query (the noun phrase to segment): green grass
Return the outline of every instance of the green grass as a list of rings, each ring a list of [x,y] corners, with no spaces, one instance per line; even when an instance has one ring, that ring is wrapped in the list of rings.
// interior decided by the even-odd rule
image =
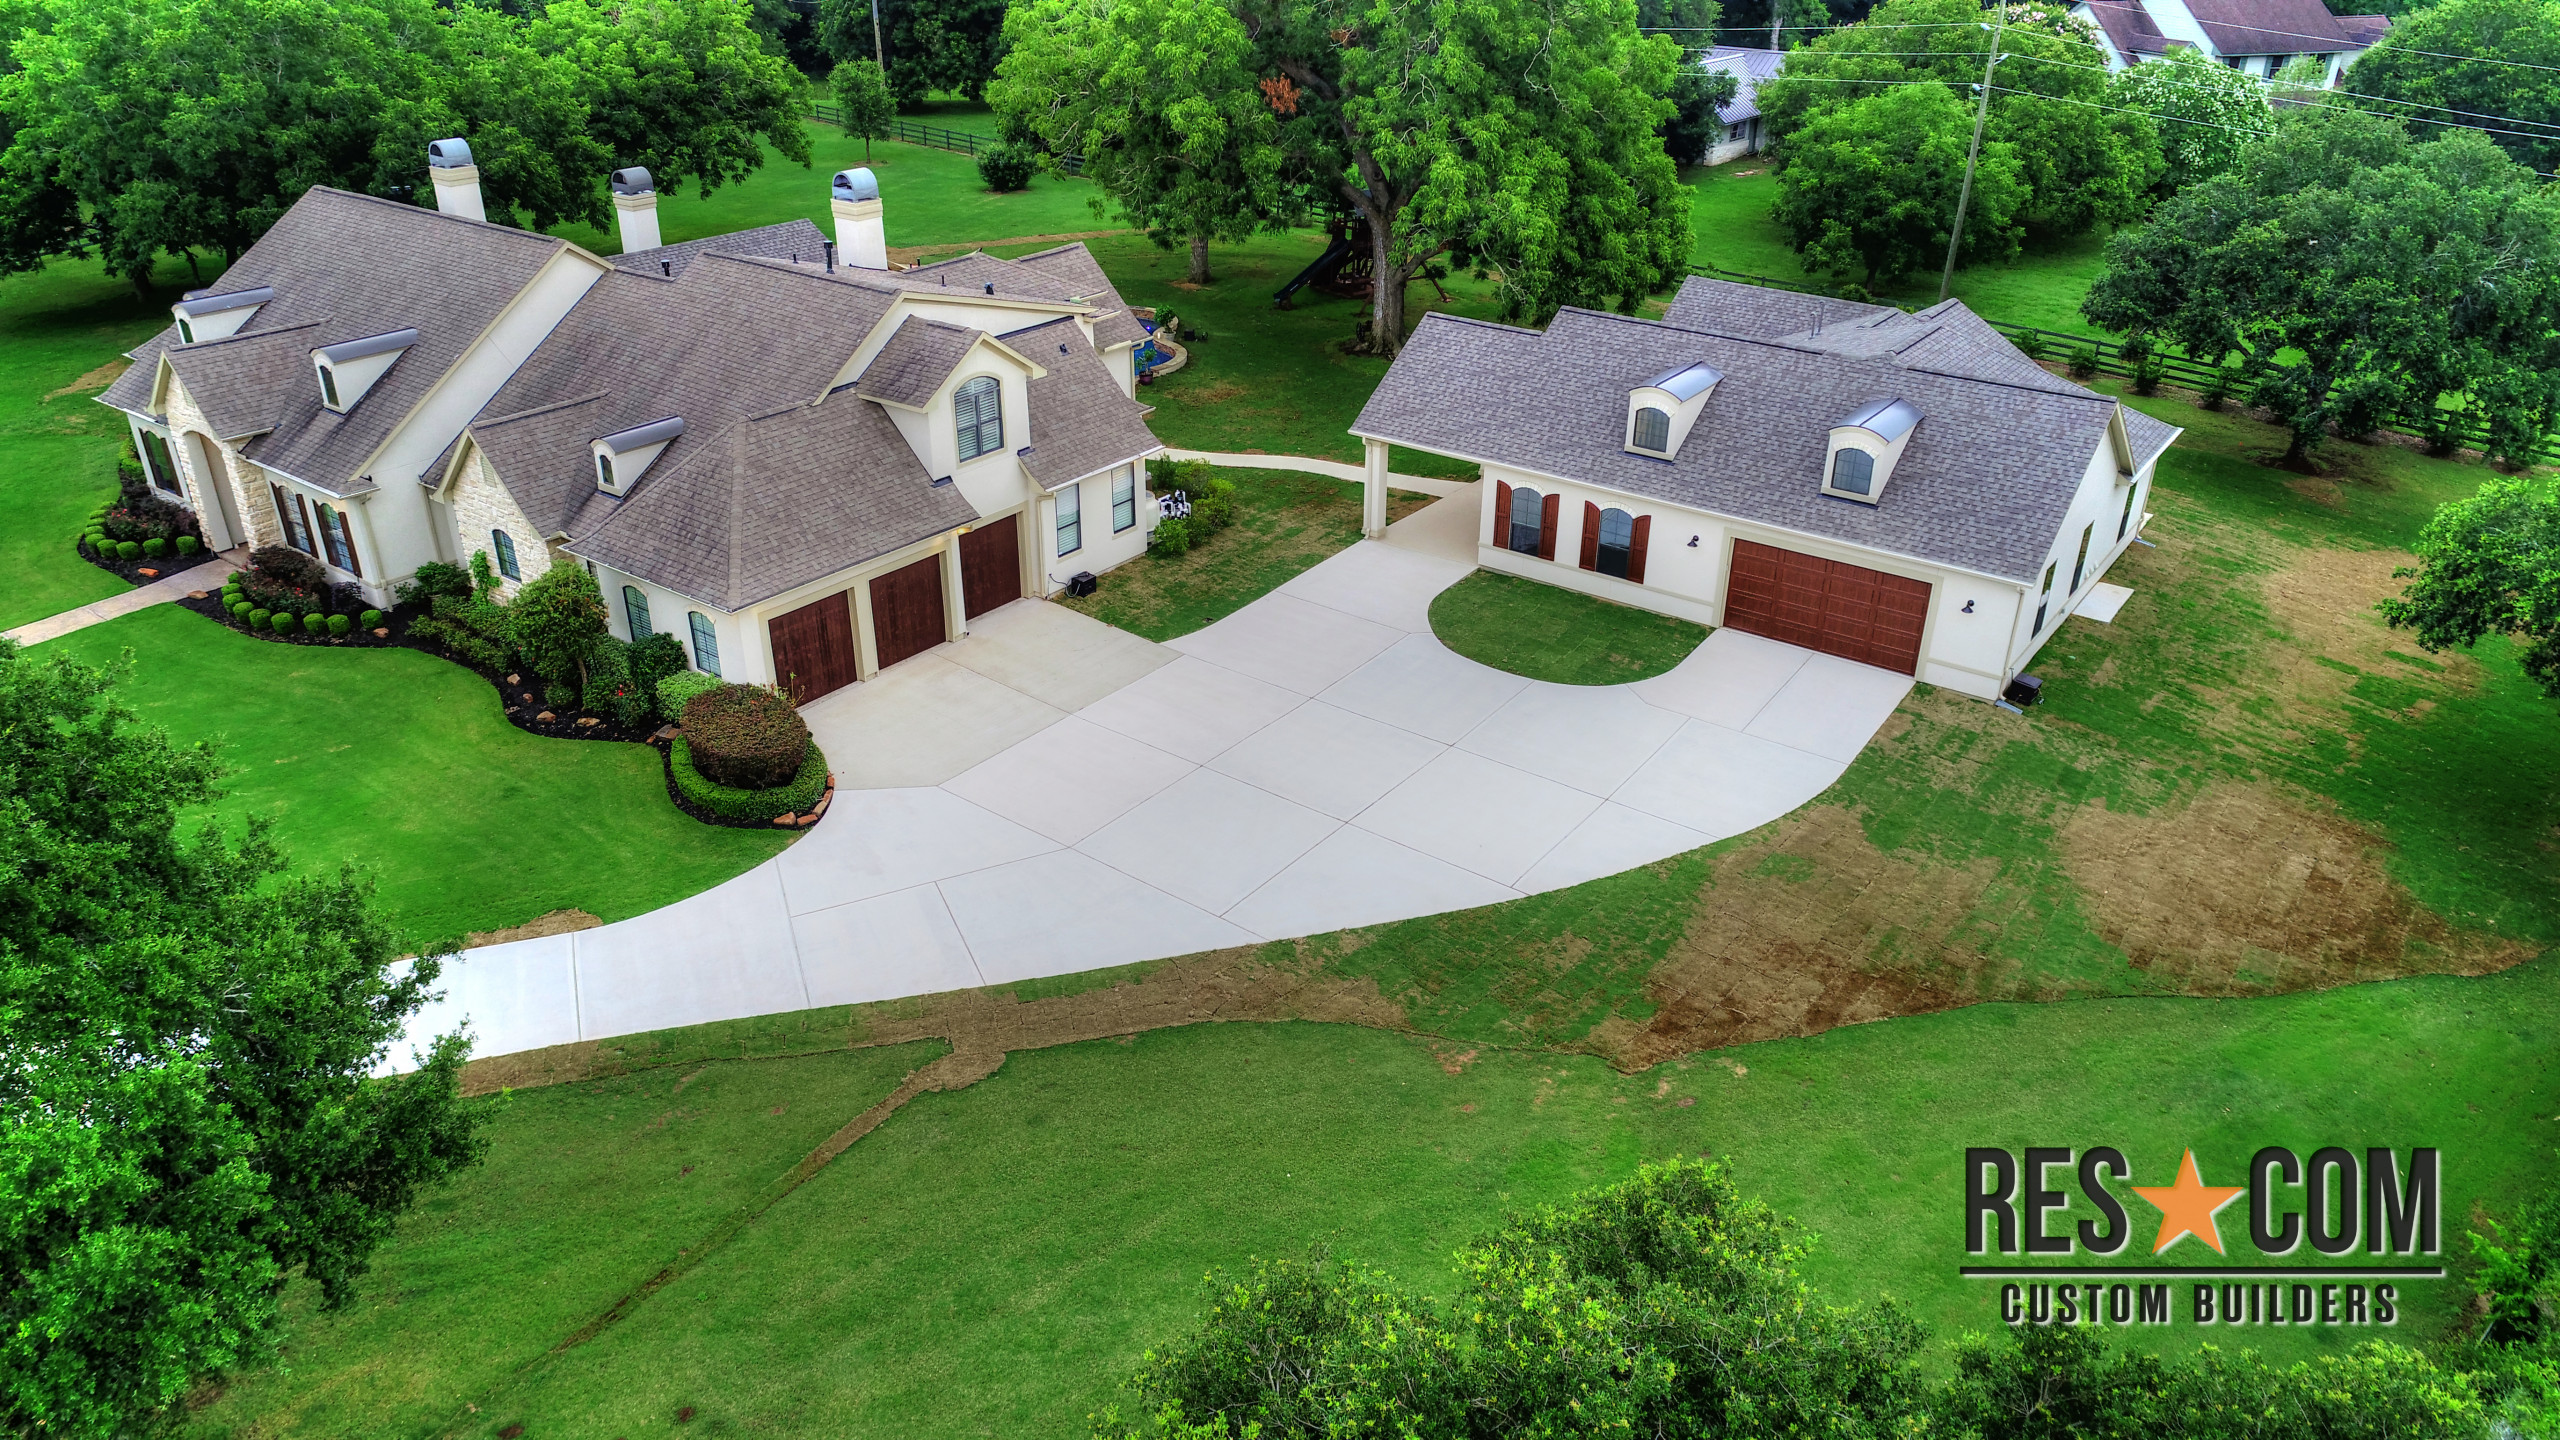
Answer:
[[[1705,626],[1489,570],[1478,570],[1436,596],[1428,610],[1433,632],[1449,649],[1485,665],[1537,680],[1580,685],[1622,685],[1664,673],[1686,658],[1709,633]]]
[[[762,1198],[774,1181],[845,1122],[883,1098],[942,1047],[927,1043],[786,1059],[664,1068],[624,1077],[522,1092],[473,1102],[490,1117],[488,1163],[422,1198],[363,1282],[357,1304],[334,1314],[320,1309],[308,1284],[288,1296],[290,1335],[280,1366],[238,1381],[191,1429],[206,1437],[285,1430],[312,1435],[428,1435],[459,1421],[468,1435],[486,1433],[467,1408]]]
[[[1248,469],[1218,469],[1236,488],[1236,517],[1228,527],[1179,557],[1148,553],[1109,572],[1093,596],[1057,602],[1159,643],[1195,631],[1238,610],[1360,539],[1360,487],[1353,483],[1301,472]],[[1389,512],[1391,521],[1430,501],[1431,497],[1391,490]]]
[[[1960,1156],[1968,1145],[2117,1144],[2133,1161],[2133,1183],[2162,1183],[2185,1147],[2222,1184],[2262,1145],[2439,1145],[2445,1158],[2448,1251],[2461,1253],[2460,1229],[2552,1178],[2546,1117],[2560,1101],[2547,1034],[2560,1005],[2560,968],[2546,962],[2488,980],[2424,979],[2252,1002],[2106,1001],[1982,1007],[1734,1049],[1627,1077],[1587,1058],[1492,1050],[1462,1055],[1427,1038],[1323,1024],[1204,1025],[1015,1054],[976,1087],[918,1098],[819,1175],[595,1339],[508,1379],[497,1363],[565,1333],[644,1258],[684,1241],[669,1222],[562,1304],[535,1288],[633,1215],[633,1195],[568,1183],[573,1155],[644,1174],[615,1153],[677,1070],[514,1097],[492,1165],[404,1226],[348,1320],[306,1330],[291,1357],[301,1379],[243,1385],[195,1419],[200,1435],[426,1434],[414,1394],[466,1400],[479,1410],[447,1433],[609,1437],[660,1433],[683,1405],[712,1433],[1043,1435],[1075,1434],[1147,1348],[1191,1322],[1205,1271],[1322,1244],[1445,1294],[1448,1254],[1508,1207],[1550,1200],[1673,1153],[1730,1156],[1743,1186],[1822,1234],[1808,1276],[1838,1298],[1897,1297],[1943,1340],[1996,1325],[1995,1292],[1961,1277]],[[2456,1315],[2454,1284],[2413,1282],[2396,1340],[2434,1339]],[[2212,1337],[2292,1359],[2370,1336],[2308,1327]],[[764,1084],[798,1116],[816,1088],[752,1078],[802,1060],[707,1067],[698,1086]],[[767,1126],[755,1105],[706,1102],[705,1131]],[[2182,1350],[2203,1337],[2183,1323],[2134,1342]],[[297,1409],[270,1398],[324,1387],[330,1404]],[[485,1315],[498,1331],[483,1341],[449,1332]],[[868,1101],[857,1086],[832,1101],[845,1119]],[[2151,1211],[2124,1195],[2137,1229]],[[550,1242],[572,1259],[527,1256]]]
[[[805,170],[767,148],[765,165],[741,182],[704,194],[661,195],[659,210],[662,241],[673,243],[806,217],[833,239],[828,180],[839,169],[868,164],[880,177],[887,244],[897,247],[1088,231],[1112,227],[1119,222],[1096,216],[1089,203],[1099,193],[1085,181],[1038,175],[1024,192],[988,193],[970,156],[891,141],[865,142],[847,137],[838,127],[808,121],[814,160]],[[571,223],[554,232],[606,255],[620,252],[618,233]]]
[[[389,915],[419,942],[512,926],[555,909],[581,908],[610,922],[668,904],[749,868],[784,847],[782,834],[705,826],[678,812],[666,796],[658,753],[644,745],[543,739],[508,725],[488,682],[448,661],[406,649],[332,649],[261,642],[173,606],[160,606],[73,633],[46,645],[103,664],[130,648],[138,661],[118,696],[182,743],[217,741],[234,770],[211,814],[234,827],[247,816],[267,816],[298,868],[323,872],[350,861],[373,871]]]

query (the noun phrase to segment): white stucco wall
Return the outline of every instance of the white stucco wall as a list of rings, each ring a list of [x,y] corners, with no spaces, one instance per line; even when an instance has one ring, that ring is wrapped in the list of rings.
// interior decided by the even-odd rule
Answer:
[[[2047,556],[2046,565],[2055,569],[2051,597],[2041,632],[2034,627],[2042,570],[2038,570],[2039,583],[2026,588],[2013,634],[2007,674],[2023,670],[2139,534],[2156,463],[2144,466],[2131,478],[2131,518],[2126,520],[2127,485],[2122,482],[2112,447],[2103,443],[2094,455]],[[2090,553],[2077,589],[2072,586],[2072,571],[2083,530],[2092,532]]]
[[[1074,574],[1088,570],[1099,575],[1144,553],[1158,515],[1157,502],[1148,489],[1142,461],[1084,478],[1041,497],[1037,522],[1043,594],[1057,594]],[[1057,512],[1060,494],[1069,489],[1077,490],[1081,516],[1081,546],[1067,555],[1058,553]],[[1115,475],[1127,470],[1135,493],[1134,521],[1126,530],[1112,529],[1112,493]]]

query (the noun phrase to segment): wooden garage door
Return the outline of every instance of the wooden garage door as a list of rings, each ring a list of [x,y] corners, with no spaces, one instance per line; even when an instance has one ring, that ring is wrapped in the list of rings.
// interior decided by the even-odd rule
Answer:
[[[857,677],[857,654],[851,592],[845,590],[775,618],[769,624],[777,676],[795,704],[801,704],[852,683]]]
[[[1924,582],[1748,541],[1737,541],[1725,609],[1725,623],[1738,629],[1907,674],[1915,674],[1931,586]]]
[[[970,531],[961,537],[960,546],[965,612],[971,618],[1021,597],[1023,590],[1020,572],[1019,516],[1010,516]]]
[[[947,638],[941,559],[938,553],[870,581],[873,628],[880,667],[885,668],[942,643]]]

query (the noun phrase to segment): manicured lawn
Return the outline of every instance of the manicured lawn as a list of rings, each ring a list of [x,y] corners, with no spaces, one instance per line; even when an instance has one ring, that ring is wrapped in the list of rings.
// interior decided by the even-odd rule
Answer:
[[[350,861],[373,872],[388,912],[420,943],[516,925],[556,909],[582,909],[609,921],[668,904],[749,868],[784,847],[784,835],[705,826],[676,810],[665,794],[660,758],[648,746],[536,738],[506,723],[490,685],[457,665],[413,650],[334,650],[257,641],[173,606],[159,606],[47,643],[98,664],[135,651],[137,666],[118,694],[146,720],[184,742],[217,741],[234,771],[211,814],[233,827],[249,815],[268,816],[297,867],[320,871]]]
[[[1321,1245],[1445,1293],[1448,1253],[1499,1215],[1683,1152],[1730,1156],[1743,1185],[1822,1234],[1808,1274],[1843,1299],[1895,1295],[1944,1340],[1996,1324],[1996,1292],[1961,1278],[1960,1158],[1966,1145],[2117,1144],[2133,1161],[2132,1183],[2161,1183],[2187,1146],[2219,1184],[2262,1145],[2439,1145],[2445,1159],[2448,1248],[2472,1215],[2501,1213],[2553,1171],[2538,1126],[2560,1100],[2547,1031],[2560,1006],[2560,971],[2547,962],[2487,980],[2424,979],[2252,1002],[2114,1001],[1990,1006],[1748,1046],[1624,1076],[1591,1058],[1472,1047],[1338,1024],[1200,1025],[1010,1054],[996,1074],[963,1091],[920,1096],[811,1181],[591,1341],[508,1378],[504,1364],[571,1330],[607,1292],[717,1211],[640,1208],[678,1154],[617,1157],[642,1118],[668,1112],[703,1136],[765,1134],[762,1096],[851,1118],[867,1093],[754,1078],[807,1060],[675,1065],[640,1077],[515,1095],[490,1165],[406,1225],[348,1318],[305,1327],[292,1380],[246,1385],[196,1417],[199,1435],[434,1434],[418,1395],[447,1400],[456,1436],[660,1434],[684,1405],[711,1434],[1072,1435],[1149,1346],[1190,1322],[1206,1270]],[[2292,1327],[2211,1338],[2291,1358],[2365,1339],[2370,1332]],[[2395,1340],[2439,1335],[2459,1298],[2451,1283],[2415,1282]],[[2183,1324],[2111,1337],[2184,1350],[2204,1336]],[[706,1099],[668,1098],[668,1077],[691,1073]],[[601,1249],[616,1261],[589,1281],[577,1258]],[[758,1140],[753,1152],[775,1170],[791,1145]],[[577,1184],[586,1165],[609,1167],[621,1184]],[[638,1244],[605,1237],[640,1218],[651,1226]],[[495,1336],[449,1333],[485,1316]],[[2124,1193],[2137,1229],[2152,1212]]]
[[[779,1177],[847,1120],[880,1100],[941,1048],[927,1043],[741,1064],[691,1066],[485,1099],[491,1145],[487,1165],[424,1197],[366,1278],[357,1304],[339,1313],[322,1311],[307,1285],[288,1297],[290,1336],[280,1367],[248,1376],[199,1416],[192,1433],[217,1436],[285,1429],[305,1435],[431,1435],[454,1423],[475,1437],[488,1431],[466,1408],[749,1207],[759,1204]]]
[[[1237,610],[1360,539],[1360,490],[1356,484],[1301,472],[1222,468],[1216,472],[1236,484],[1236,518],[1227,528],[1179,557],[1148,553],[1105,574],[1095,595],[1058,602],[1151,640],[1162,641],[1197,630]],[[1432,497],[1391,490],[1388,516],[1392,521],[1431,501]]]
[[[1626,684],[1668,671],[1686,658],[1709,633],[1704,626],[1489,570],[1479,570],[1437,595],[1428,611],[1434,634],[1453,651],[1486,665],[1537,680],[1580,685]]]

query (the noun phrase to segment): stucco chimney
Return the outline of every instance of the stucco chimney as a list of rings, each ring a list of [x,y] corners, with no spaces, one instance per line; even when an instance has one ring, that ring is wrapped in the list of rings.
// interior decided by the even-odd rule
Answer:
[[[882,206],[877,179],[869,168],[855,168],[836,173],[832,189],[839,255],[850,268],[887,270],[888,264]]]
[[[428,148],[430,173],[438,209],[443,213],[477,221],[486,221],[479,183],[480,177],[467,142],[459,137],[431,142]]]
[[[644,167],[629,167],[613,171],[610,180],[619,227],[622,253],[627,254],[659,248],[661,244],[656,195],[651,175]]]

